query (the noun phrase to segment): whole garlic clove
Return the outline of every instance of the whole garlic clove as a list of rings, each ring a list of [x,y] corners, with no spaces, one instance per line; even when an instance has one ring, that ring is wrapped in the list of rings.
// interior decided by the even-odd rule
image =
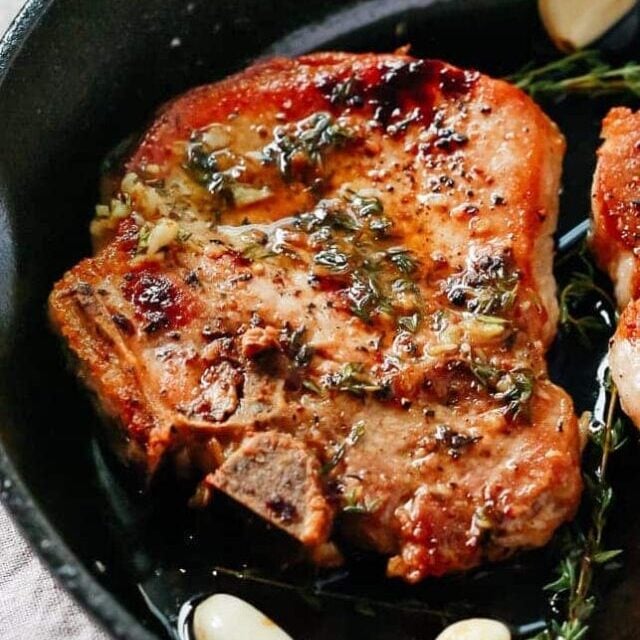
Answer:
[[[198,605],[195,610],[193,624],[195,640],[293,640],[282,629],[257,609],[245,601],[232,595],[220,593],[209,597]]]
[[[631,10],[635,4],[635,0],[538,0],[539,13],[546,30],[556,46],[561,50],[567,52],[586,47],[603,35]]]
[[[481,618],[472,618],[457,622],[449,626],[445,629],[437,636],[436,640],[511,640],[511,635],[509,629],[502,623],[496,620]]]

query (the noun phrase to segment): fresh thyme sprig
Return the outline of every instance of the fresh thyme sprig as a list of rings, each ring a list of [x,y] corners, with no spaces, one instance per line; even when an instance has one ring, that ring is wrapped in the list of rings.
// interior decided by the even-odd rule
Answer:
[[[600,396],[593,416],[587,415],[589,441],[585,455],[584,470],[585,489],[584,504],[589,520],[582,526],[576,521],[567,533],[562,559],[557,568],[557,579],[545,587],[550,594],[554,612],[563,610],[564,614],[549,621],[547,628],[531,640],[583,640],[588,632],[589,622],[596,605],[593,584],[597,569],[615,559],[622,552],[605,548],[603,539],[607,519],[614,496],[607,475],[611,455],[624,444],[625,422],[619,417],[618,396],[605,361],[599,368]],[[580,341],[590,345],[590,332],[612,331],[617,319],[615,305],[610,295],[596,283],[596,273],[587,251],[587,246],[584,242],[573,250],[565,254],[555,265],[565,270],[572,268],[568,280],[560,292],[560,326],[564,331],[575,332]],[[597,313],[585,314],[588,306]]]
[[[640,63],[629,62],[619,67],[613,67],[602,59],[600,53],[594,50],[583,50],[539,67],[527,66],[506,79],[534,97],[562,97],[569,94],[581,94],[591,96],[597,96],[626,93],[640,96]]]
[[[605,422],[601,423],[597,420],[591,420],[589,432],[591,446],[596,450],[598,461],[594,471],[585,474],[588,503],[591,509],[591,520],[587,533],[577,532],[570,537],[567,554],[558,565],[558,578],[545,588],[553,594],[551,599],[555,603],[560,598],[564,598],[566,605],[566,618],[562,621],[555,619],[550,621],[547,628],[532,640],[580,640],[586,637],[589,627],[588,623],[596,604],[592,586],[596,568],[607,564],[617,557],[622,551],[605,549],[603,545],[603,535],[614,493],[607,479],[608,467],[611,455],[624,444],[624,421],[618,417],[618,392],[609,380],[608,403]]]
[[[561,329],[567,333],[575,332],[581,343],[587,347],[591,346],[590,333],[600,333],[612,329],[609,320],[610,314],[582,314],[585,304],[594,298],[599,307],[608,307],[611,311],[615,310],[615,304],[610,295],[600,286],[595,282],[596,276],[594,266],[587,256],[587,247],[584,241],[577,249],[565,255],[562,261],[577,259],[578,263],[576,268],[572,273],[567,283],[561,290],[559,297],[560,314],[559,321]]]
[[[575,272],[572,276],[571,280],[562,290],[560,296],[560,324],[563,329],[576,332],[580,341],[587,347],[591,344],[589,333],[607,331],[607,325],[605,319],[599,315],[578,315],[577,309],[588,298],[594,295],[601,297],[612,307],[614,306],[608,294],[594,282],[593,274]]]

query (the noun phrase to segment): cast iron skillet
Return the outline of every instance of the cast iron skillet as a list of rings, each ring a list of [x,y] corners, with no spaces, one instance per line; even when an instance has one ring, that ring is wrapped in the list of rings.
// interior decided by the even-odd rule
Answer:
[[[181,490],[162,485],[144,496],[96,441],[97,417],[64,362],[62,350],[46,324],[45,302],[54,280],[89,251],[88,229],[101,161],[115,143],[143,127],[159,104],[189,87],[223,77],[260,56],[330,48],[389,51],[410,41],[416,55],[439,57],[498,75],[513,71],[532,58],[543,60],[554,54],[537,21],[532,0],[369,0],[361,3],[332,0],[31,0],[0,45],[0,492],[34,546],[65,586],[119,639],[173,638],[181,607],[188,599],[220,590],[242,595],[266,611],[299,640],[367,638],[433,639],[445,619],[475,614],[497,616],[521,631],[534,630],[549,611],[540,587],[549,579],[558,545],[496,567],[411,588],[383,579],[380,559],[359,553],[346,571],[318,575],[294,562],[297,551],[286,538],[220,499],[207,514],[190,514],[185,508]],[[626,549],[625,567],[605,579],[605,604],[592,637],[634,638],[640,617],[635,601],[640,591],[640,522],[634,445],[616,463],[618,508],[613,517],[613,541]],[[600,120],[613,101],[568,100],[545,106],[569,137],[560,228],[564,232],[585,217]],[[551,356],[553,376],[571,390],[579,410],[592,407],[595,391],[594,372],[607,343],[605,335],[591,349],[561,343]],[[606,42],[614,58],[640,57],[634,13]]]

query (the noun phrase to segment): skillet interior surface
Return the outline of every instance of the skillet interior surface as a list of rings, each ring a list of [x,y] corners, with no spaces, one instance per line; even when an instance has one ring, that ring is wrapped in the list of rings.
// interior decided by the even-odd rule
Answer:
[[[0,50],[0,269],[0,479],[3,495],[34,543],[61,578],[118,638],[171,638],[184,603],[200,594],[223,591],[242,595],[269,614],[298,640],[367,638],[433,639],[446,619],[472,615],[499,617],[524,634],[536,629],[548,610],[543,588],[556,561],[555,546],[474,573],[409,587],[385,580],[380,559],[357,552],[347,570],[322,574],[295,563],[296,549],[287,538],[220,499],[207,513],[189,513],[182,490],[161,481],[150,494],[143,494],[101,447],[97,415],[66,366],[61,347],[48,328],[44,304],[54,280],[89,251],[88,224],[97,195],[99,167],[108,150],[124,137],[143,128],[155,109],[165,100],[190,87],[221,78],[262,55],[295,54],[315,49],[390,50],[410,42],[414,55],[441,58],[497,75],[513,72],[530,60],[544,61],[555,54],[537,22],[535,3],[528,0],[417,0],[352,2],[320,0],[291,1],[119,0],[97,3],[86,0],[32,1]],[[605,579],[605,606],[594,631],[594,638],[633,639],[640,617],[634,601],[640,593],[640,518],[634,441],[616,462],[614,481],[619,498],[612,520],[612,542],[626,549],[625,566]],[[617,101],[574,99],[543,105],[569,138],[559,231],[565,232],[586,217],[601,116]],[[595,371],[606,347],[606,335],[589,349],[564,340],[551,353],[553,377],[573,393],[578,410],[591,408],[596,392]],[[636,13],[604,41],[614,59],[640,58]]]

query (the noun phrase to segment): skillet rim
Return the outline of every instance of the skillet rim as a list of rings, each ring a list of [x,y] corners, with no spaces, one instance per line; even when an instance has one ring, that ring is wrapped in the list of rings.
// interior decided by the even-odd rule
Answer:
[[[118,640],[158,640],[157,635],[148,630],[127,611],[106,588],[101,585],[90,573],[63,541],[40,507],[36,503],[14,466],[3,444],[0,439],[0,501],[5,505],[13,521],[54,579],[59,583],[102,629]],[[31,35],[57,0],[27,0],[0,40],[0,92],[11,71],[15,60]],[[15,237],[9,224],[8,245],[15,245]],[[11,287],[10,297],[15,296],[15,288]],[[12,278],[12,273],[4,277]]]

